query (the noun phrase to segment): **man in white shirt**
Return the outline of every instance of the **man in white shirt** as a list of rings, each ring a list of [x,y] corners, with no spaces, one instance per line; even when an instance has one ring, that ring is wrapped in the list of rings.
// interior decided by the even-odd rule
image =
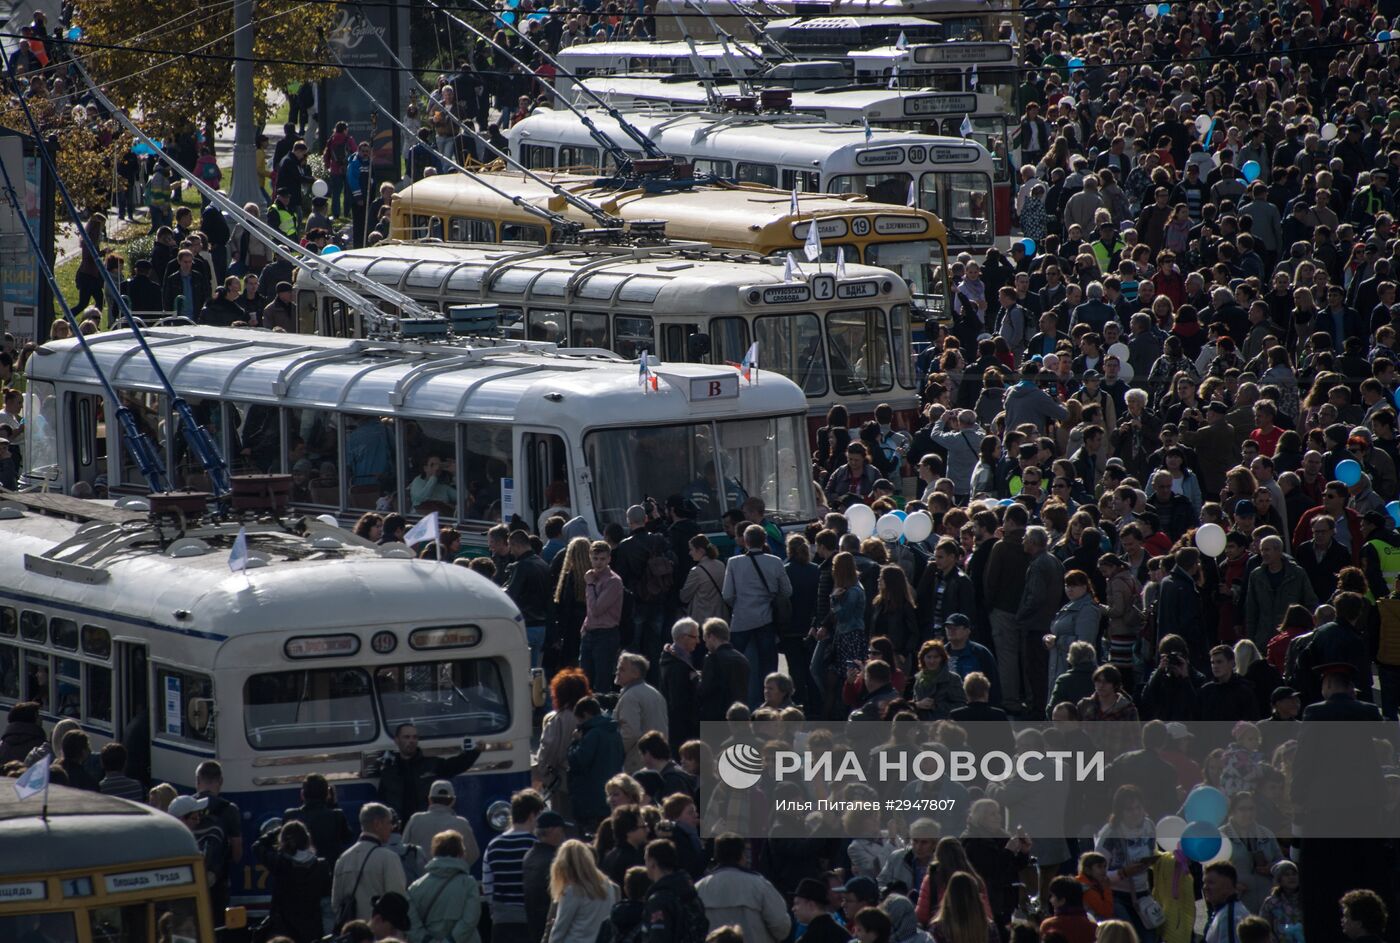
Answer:
[[[1207,920],[1202,943],[1238,943],[1237,930],[1239,923],[1252,914],[1238,898],[1238,874],[1233,865],[1226,861],[1209,864],[1204,871],[1202,887],[1202,896],[1207,908]]]

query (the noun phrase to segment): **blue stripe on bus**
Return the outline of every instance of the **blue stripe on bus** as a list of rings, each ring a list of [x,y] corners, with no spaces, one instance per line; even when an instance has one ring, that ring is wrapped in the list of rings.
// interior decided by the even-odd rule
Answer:
[[[165,625],[148,620],[127,616],[115,615],[109,612],[56,601],[43,597],[0,590],[0,598],[82,614],[91,618],[110,622],[114,621],[202,639],[221,642],[228,640],[228,636],[216,633]]]

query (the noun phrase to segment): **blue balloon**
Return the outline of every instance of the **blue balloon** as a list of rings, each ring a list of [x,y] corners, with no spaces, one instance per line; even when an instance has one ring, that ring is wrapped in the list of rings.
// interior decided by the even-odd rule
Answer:
[[[1181,849],[1186,856],[1195,862],[1205,862],[1214,858],[1220,851],[1223,843],[1218,826],[1202,821],[1192,821],[1183,832],[1180,842]]]
[[[1242,168],[1243,175],[1247,182],[1253,182],[1258,178],[1261,172],[1261,167],[1257,161],[1251,160],[1245,163]]]
[[[1337,465],[1335,475],[1336,479],[1349,487],[1356,485],[1361,480],[1362,470],[1360,464],[1353,460],[1348,459],[1341,462]]]
[[[1228,801],[1223,793],[1215,787],[1203,785],[1192,790],[1183,806],[1182,815],[1191,823],[1204,823],[1213,828],[1218,828],[1225,820],[1228,813]]]
[[[1021,245],[1023,246],[1028,257],[1032,257],[1035,255],[1037,247],[1035,240],[1028,237],[1021,240]]]
[[[69,28],[66,34],[66,38],[71,41],[75,41],[80,39],[82,35],[82,31],[80,27],[74,26]]]
[[[902,521],[907,518],[907,512],[901,509],[897,509],[890,512],[897,517]]]
[[[1390,30],[1383,30],[1377,34],[1376,38],[1378,42],[1387,42],[1391,40],[1393,35]]]
[[[998,502],[1000,506],[1004,507],[1009,506],[1015,503],[1013,498],[1003,498]]]
[[[1396,526],[1400,526],[1400,501],[1390,501],[1385,507]]]
[[[1080,69],[1084,66],[1083,58],[1075,57],[1069,60],[1068,64],[1071,70]]]
[[[333,243],[328,244],[321,250],[320,255],[324,256],[328,256],[336,254],[342,251],[341,247]]]
[[[1164,16],[1170,15],[1171,11],[1171,3],[1160,3],[1158,6],[1159,15]]]

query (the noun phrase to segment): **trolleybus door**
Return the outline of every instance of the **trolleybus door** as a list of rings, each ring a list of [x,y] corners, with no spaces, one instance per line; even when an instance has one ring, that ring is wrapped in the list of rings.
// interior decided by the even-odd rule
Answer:
[[[128,774],[141,781],[149,781],[150,774],[151,715],[150,711],[148,651],[145,643],[119,639],[114,642],[114,662],[116,669],[117,710],[113,735],[126,746],[129,752]]]

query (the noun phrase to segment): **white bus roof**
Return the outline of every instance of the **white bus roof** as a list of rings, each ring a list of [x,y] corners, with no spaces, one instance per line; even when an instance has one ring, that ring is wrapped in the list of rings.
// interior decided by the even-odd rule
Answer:
[[[567,64],[574,59],[588,60],[597,58],[632,57],[651,59],[670,57],[690,58],[691,50],[687,43],[678,41],[642,42],[630,41],[576,43],[562,49],[555,55],[559,62]],[[696,42],[694,51],[704,59],[722,58],[725,53],[724,45],[718,42]],[[762,57],[763,50],[752,44],[737,42],[728,44],[729,52],[742,60],[746,53]]]
[[[927,65],[954,66],[1001,64],[1014,65],[1016,53],[1014,45],[1008,42],[954,40],[941,43],[910,44],[904,50],[892,45],[852,51],[845,56],[859,67],[863,65],[887,65],[899,63],[902,68]]]
[[[745,160],[811,167],[830,161],[842,169],[903,163],[903,148],[914,146],[926,148],[930,163],[976,163],[990,160],[990,154],[978,143],[950,137],[925,135],[907,131],[872,128],[869,141],[863,127],[814,119],[794,120],[773,116],[718,115],[710,113],[660,113],[632,112],[627,119],[651,138],[664,153],[688,156],[739,156]],[[540,111],[510,128],[511,146],[518,156],[520,147],[535,138],[548,143],[564,142],[595,146],[579,119],[568,111]],[[601,111],[590,112],[590,117],[603,133],[620,141],[624,136],[616,120]]]
[[[519,620],[518,610],[508,596],[489,580],[462,567],[388,556],[346,532],[318,526],[317,532],[335,534],[344,544],[327,548],[273,525],[247,525],[249,551],[266,564],[231,573],[227,559],[238,528],[226,526],[216,535],[191,528],[208,547],[200,553],[195,541],[181,541],[164,547],[152,540],[114,552],[62,553],[55,558],[107,574],[95,582],[53,575],[64,568],[26,562],[25,557],[42,558],[92,524],[75,517],[52,516],[24,507],[24,495],[7,497],[8,506],[23,508],[19,517],[0,520],[0,536],[8,552],[0,556],[0,585],[72,609],[92,612],[94,621],[130,621],[158,631],[219,642],[238,636],[272,631],[282,635],[366,626],[387,618],[420,620],[426,625],[462,620]],[[134,512],[120,525],[121,513],[110,508],[103,523],[129,531],[142,529],[145,515]],[[185,547],[190,556],[170,556],[173,547]],[[92,532],[93,547],[103,543],[100,532]]]
[[[690,402],[690,382],[733,376],[733,369],[671,362],[654,367],[665,395],[644,395],[638,383],[638,365],[613,358],[554,355],[542,352],[471,348],[464,345],[353,340],[232,328],[183,327],[151,329],[145,332],[157,359],[181,394],[298,408],[320,408],[372,416],[393,415],[423,419],[515,422],[569,430],[605,425],[666,424],[743,415],[767,415],[806,412],[807,400],[795,383],[770,373],[762,384],[740,385],[739,401]],[[128,330],[92,336],[89,342],[102,369],[115,387],[161,391],[155,375]],[[30,362],[30,380],[97,382],[74,340],[70,339],[45,344]],[[383,252],[450,257],[455,250],[443,247],[386,246]],[[754,284],[781,283],[781,269],[751,265]],[[903,282],[884,270],[861,267],[864,272],[892,278],[903,292]]]

